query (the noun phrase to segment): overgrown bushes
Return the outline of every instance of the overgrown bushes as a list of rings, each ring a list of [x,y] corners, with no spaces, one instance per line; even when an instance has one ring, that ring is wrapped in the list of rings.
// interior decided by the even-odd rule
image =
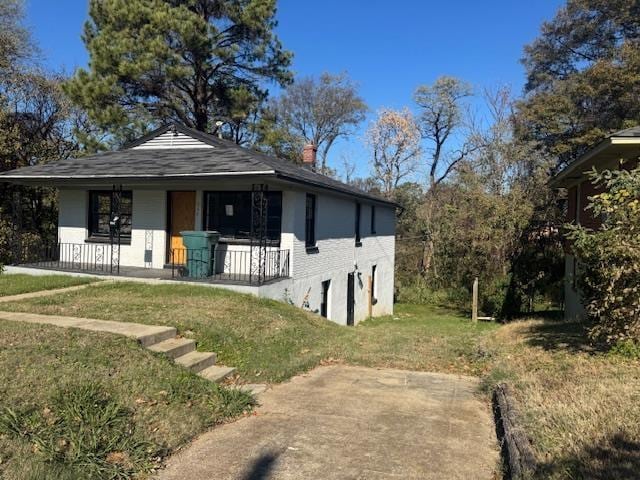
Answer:
[[[599,173],[594,170],[591,175],[591,180],[601,188],[601,192],[591,197],[588,208],[592,210],[594,217],[602,219],[602,227],[594,230],[581,226],[568,226],[573,251],[579,263],[578,278],[587,314],[592,323],[590,333],[593,339],[613,345],[623,342],[640,340],[640,169],[607,171]]]

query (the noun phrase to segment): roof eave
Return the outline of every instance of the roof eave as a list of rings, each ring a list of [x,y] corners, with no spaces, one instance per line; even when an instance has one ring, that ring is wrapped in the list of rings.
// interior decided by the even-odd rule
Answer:
[[[566,188],[584,176],[584,170],[581,170],[587,162],[596,156],[603,153],[609,148],[613,146],[626,145],[640,145],[640,137],[632,137],[610,136],[601,141],[598,145],[584,154],[573,162],[551,179],[548,183],[551,188]]]
[[[568,180],[575,180],[582,177],[583,171],[576,172],[579,168],[592,158],[605,150],[613,144],[613,137],[608,137],[603,140],[596,146],[581,156],[562,170],[551,179],[549,180],[548,184],[552,189],[565,188]]]
[[[377,197],[363,192],[360,194],[324,184],[294,177],[283,173],[276,172],[276,177],[289,182],[311,186],[315,187],[322,190],[328,190],[339,193],[343,195],[365,199],[369,201],[385,205],[396,208],[400,208],[400,205],[395,202]]]
[[[276,172],[273,170],[268,171],[225,172],[193,174],[151,175],[55,175],[0,175],[0,182],[11,183],[21,183],[36,184],[53,180],[74,181],[92,181],[99,180],[111,183],[114,181],[121,182],[141,180],[183,180],[187,178],[205,178],[228,177],[265,176],[275,176]]]

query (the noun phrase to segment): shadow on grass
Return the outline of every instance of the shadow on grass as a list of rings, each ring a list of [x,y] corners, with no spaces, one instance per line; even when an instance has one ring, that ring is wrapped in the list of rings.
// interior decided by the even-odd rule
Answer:
[[[557,351],[580,352],[595,353],[600,350],[590,342],[588,337],[586,328],[583,323],[575,322],[547,322],[530,327],[528,338],[526,342],[529,346],[541,347],[548,351]]]
[[[277,455],[271,451],[263,454],[255,460],[249,470],[242,478],[242,480],[265,480],[271,478],[271,471],[273,468],[277,459]]]
[[[597,444],[587,447],[582,451],[574,455],[539,465],[538,471],[540,478],[547,478],[554,474],[569,474],[569,478],[574,478],[598,480],[625,480],[638,479],[640,475],[640,441],[630,439],[625,433],[618,433]]]
[[[538,310],[531,312],[523,312],[516,315],[512,318],[506,321],[508,322],[514,320],[531,319],[537,319],[553,321],[563,321],[564,315],[564,311],[560,309],[550,309],[546,310]]]

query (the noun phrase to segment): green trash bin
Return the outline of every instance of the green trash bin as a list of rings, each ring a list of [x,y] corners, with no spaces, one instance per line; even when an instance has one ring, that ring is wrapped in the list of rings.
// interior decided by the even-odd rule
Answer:
[[[220,236],[219,232],[209,231],[182,231],[183,243],[186,249],[186,260],[185,264],[186,272],[186,276],[193,278],[205,278],[211,276],[215,270],[215,259],[213,253]]]

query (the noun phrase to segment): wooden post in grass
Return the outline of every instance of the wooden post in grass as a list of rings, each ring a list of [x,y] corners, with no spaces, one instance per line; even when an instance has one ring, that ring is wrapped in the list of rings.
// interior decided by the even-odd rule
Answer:
[[[477,324],[478,318],[478,277],[475,277],[473,282],[472,297],[472,321]]]

